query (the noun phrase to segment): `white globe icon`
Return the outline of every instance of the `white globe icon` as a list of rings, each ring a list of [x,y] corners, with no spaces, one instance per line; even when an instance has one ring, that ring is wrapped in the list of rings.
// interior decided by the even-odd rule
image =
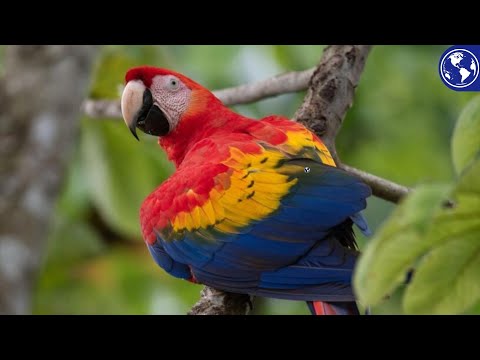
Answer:
[[[479,62],[475,55],[471,51],[464,49],[454,49],[445,54],[440,63],[440,72],[444,81],[449,85],[455,88],[464,88],[470,86],[477,79],[479,72]]]

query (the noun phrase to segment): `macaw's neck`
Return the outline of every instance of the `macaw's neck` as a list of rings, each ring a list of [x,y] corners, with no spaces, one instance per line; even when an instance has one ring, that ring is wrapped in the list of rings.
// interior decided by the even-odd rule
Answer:
[[[192,147],[201,140],[214,135],[220,135],[223,133],[229,133],[242,128],[249,124],[252,120],[234,112],[226,107],[217,99],[213,97],[203,106],[196,108],[196,111],[189,111],[183,116],[175,130],[165,136],[159,138],[159,143],[166,152],[169,158],[175,165],[178,169],[185,156]]]

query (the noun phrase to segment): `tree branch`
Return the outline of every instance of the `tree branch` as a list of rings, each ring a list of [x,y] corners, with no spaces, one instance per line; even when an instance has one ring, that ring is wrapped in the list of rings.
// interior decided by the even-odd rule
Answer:
[[[338,158],[335,146],[335,139],[346,113],[353,103],[353,97],[371,47],[364,45],[344,45],[342,46],[329,46],[325,49],[320,62],[311,78],[308,91],[302,104],[294,117],[298,121],[309,128],[322,138],[338,164]]]
[[[87,116],[94,118],[122,118],[121,108],[119,100],[102,100],[86,99],[81,105],[81,112]]]
[[[196,303],[188,313],[188,315],[244,315],[248,314],[252,307],[253,297],[243,294],[237,294],[226,292],[205,286],[201,292],[200,300]]]
[[[214,91],[214,94],[227,106],[250,103],[270,97],[276,96],[287,93],[296,92],[307,89],[309,81],[315,70],[315,67],[307,70],[282,74],[260,81],[235,87]]]
[[[255,82],[234,87],[212,91],[226,106],[250,103],[258,101],[267,98],[287,93],[296,92],[307,89],[311,77],[315,69],[315,67],[307,70],[295,72],[290,72]],[[122,118],[119,100],[96,100],[88,99],[82,105],[82,112],[88,116],[94,118]]]
[[[56,197],[62,183],[63,174],[74,146],[78,127],[78,110],[87,88],[93,62],[97,50],[96,46],[8,46],[5,58],[5,75],[0,81],[0,175],[0,313],[13,314],[31,313],[31,297],[37,274],[43,259],[49,222]]]
[[[314,72],[309,84],[309,89],[303,103],[295,115],[296,120],[307,126],[323,139],[338,162],[335,147],[335,139],[347,111],[353,102],[354,91],[357,85],[371,46],[349,45],[347,46],[330,46],[325,49],[320,62]],[[215,309],[215,314],[246,314],[248,296],[243,295],[227,293],[207,287],[201,293],[201,298],[193,308],[191,314],[211,314],[211,308]]]
[[[350,45],[346,46],[330,46],[325,49],[321,60],[310,81],[309,89],[303,103],[295,115],[296,120],[313,130],[326,144],[339,167],[361,178],[371,187],[374,195],[389,201],[396,203],[409,192],[408,188],[360,170],[341,163],[335,148],[335,140],[348,109],[352,106],[354,94],[371,47],[364,45]]]
[[[395,203],[397,203],[412,190],[409,188],[384,179],[377,176],[358,169],[344,164],[340,164],[339,167],[352,174],[356,175],[372,188],[373,195],[388,201]]]

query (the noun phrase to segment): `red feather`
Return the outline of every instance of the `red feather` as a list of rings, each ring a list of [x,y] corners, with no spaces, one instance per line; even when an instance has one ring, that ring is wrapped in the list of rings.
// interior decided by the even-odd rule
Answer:
[[[140,80],[144,83],[146,87],[150,87],[152,83],[153,78],[158,75],[173,75],[180,79],[183,83],[193,90],[198,89],[204,89],[204,87],[187,77],[177,72],[163,68],[159,68],[151,66],[140,66],[129,69],[126,74],[125,79],[125,84],[132,80]]]
[[[225,290],[232,291],[243,289],[258,291],[257,294],[273,294],[281,298],[308,300],[313,314],[358,314],[345,270],[351,270],[355,254],[346,249],[331,251],[328,256],[343,258],[343,268],[337,273],[337,265],[328,266],[321,263],[321,269],[314,269],[317,259],[328,246],[312,248],[310,233],[304,230],[298,243],[288,234],[285,242],[281,232],[285,232],[285,213],[273,213],[283,204],[289,216],[303,220],[296,211],[310,211],[310,202],[301,191],[318,190],[310,180],[298,185],[299,192],[286,199],[292,183],[302,178],[304,164],[314,164],[333,179],[352,182],[353,200],[339,200],[330,217],[326,215],[325,226],[335,226],[349,216],[351,208],[356,211],[363,209],[368,191],[337,169],[328,150],[319,138],[300,124],[280,116],[269,116],[257,122],[229,109],[210,91],[194,81],[174,71],[143,65],[127,71],[125,81],[140,80],[149,88],[156,76],[174,75],[191,90],[188,107],[172,131],[158,140],[177,168],[176,172],[146,198],[140,211],[141,226],[144,237],[158,264],[174,276],[206,284],[223,286]],[[293,259],[305,259],[309,266],[289,267]],[[324,280],[332,281],[332,277],[341,283],[330,288]],[[310,301],[315,293],[325,300],[338,302]],[[319,276],[318,283],[310,287],[310,276]],[[332,201],[328,196],[322,208],[322,215]],[[325,230],[317,230],[318,236],[325,236]],[[249,176],[256,179],[250,182],[244,179]],[[298,288],[291,288],[293,278]],[[324,184],[333,187],[327,178]],[[286,289],[278,287],[285,282]],[[222,240],[217,242],[218,235]]]

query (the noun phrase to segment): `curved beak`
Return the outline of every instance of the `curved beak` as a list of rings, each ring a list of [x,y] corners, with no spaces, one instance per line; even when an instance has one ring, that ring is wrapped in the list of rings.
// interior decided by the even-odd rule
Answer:
[[[123,92],[121,100],[121,109],[124,120],[126,124],[136,139],[139,140],[135,130],[138,128],[148,134],[156,136],[161,136],[165,135],[169,132],[170,126],[166,116],[157,105],[154,105],[151,91],[139,80],[133,80],[128,82]]]
[[[142,81],[135,80],[127,83],[122,94],[121,103],[121,109],[124,120],[127,126],[138,141],[139,139],[136,133],[136,129],[139,116],[138,116],[144,106],[144,102],[143,100],[144,94],[147,90],[145,86]]]

